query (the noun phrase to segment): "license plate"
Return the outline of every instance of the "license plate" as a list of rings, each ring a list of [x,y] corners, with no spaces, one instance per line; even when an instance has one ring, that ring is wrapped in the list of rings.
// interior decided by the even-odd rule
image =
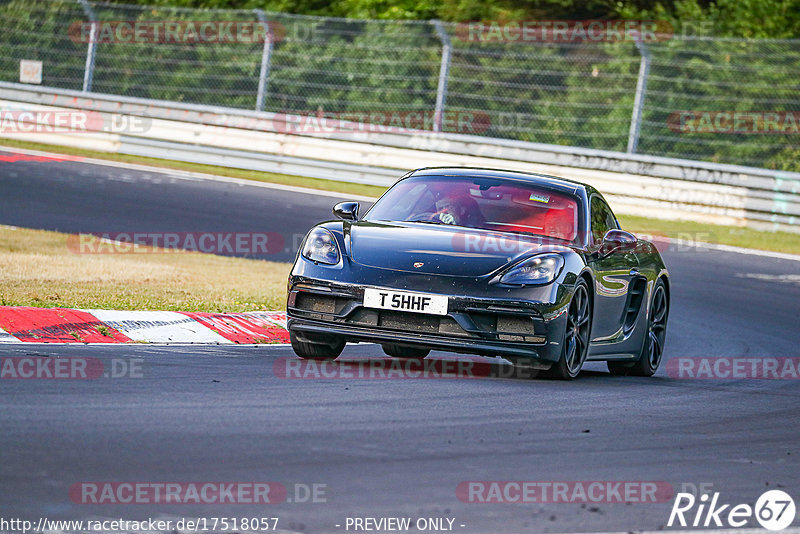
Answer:
[[[370,288],[366,288],[364,295],[364,307],[438,315],[447,315],[448,309],[448,296],[434,295],[420,293],[396,291]]]

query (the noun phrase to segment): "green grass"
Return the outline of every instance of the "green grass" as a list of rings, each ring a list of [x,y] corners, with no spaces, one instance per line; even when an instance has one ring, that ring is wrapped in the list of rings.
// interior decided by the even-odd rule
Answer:
[[[784,232],[770,232],[754,230],[749,228],[708,224],[689,221],[679,221],[665,220],[623,215],[618,217],[621,225],[632,232],[666,236],[673,238],[729,245],[748,248],[796,254],[800,254],[800,234]]]
[[[123,310],[164,310],[220,312],[237,312],[284,309],[285,304],[286,284],[291,264],[212,255],[193,252],[165,252],[130,253],[78,254],[68,243],[68,234],[38,230],[0,226],[0,306],[17,306],[118,309]],[[102,326],[97,329],[103,336],[109,333]]]
[[[11,147],[47,151],[71,155],[125,162],[253,180],[370,197],[377,197],[385,191],[383,187],[263,172],[241,170],[222,167],[135,156],[116,154],[59,146],[5,139],[0,139],[0,145]],[[618,218],[625,229],[637,233],[660,235],[677,238],[787,253],[800,254],[800,234],[760,231],[742,227],[716,225],[689,221],[677,221],[622,215]]]

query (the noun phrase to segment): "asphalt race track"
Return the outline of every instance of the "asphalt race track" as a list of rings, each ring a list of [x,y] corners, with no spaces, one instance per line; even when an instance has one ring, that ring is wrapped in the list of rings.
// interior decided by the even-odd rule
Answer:
[[[294,193],[272,188],[239,185],[235,183],[193,179],[180,173],[167,174],[72,162],[36,161],[0,162],[0,224],[72,233],[143,232],[275,232],[283,236],[286,246],[281,252],[259,258],[275,261],[293,261],[297,244],[315,221],[332,218],[331,209],[337,197]]]
[[[274,369],[293,354],[288,346],[96,346],[0,345],[1,356],[77,356],[140,363],[143,371],[135,377],[82,380],[3,380],[0,384],[0,508],[4,517],[66,519],[278,516],[280,530],[315,533],[344,532],[347,517],[454,517],[454,531],[463,533],[592,532],[664,528],[672,501],[653,504],[565,503],[543,504],[465,504],[455,490],[464,481],[663,481],[679,492],[683,484],[711,484],[724,503],[752,503],[767,489],[780,489],[800,497],[799,380],[675,379],[667,376],[664,363],[655,378],[611,377],[602,364],[589,364],[577,381],[567,382],[513,378],[457,379],[284,379]],[[71,231],[138,230],[276,231],[302,234],[315,222],[327,218],[335,198],[261,187],[185,179],[78,162],[38,162],[0,163],[0,224]],[[673,292],[666,357],[800,357],[798,261],[701,249],[674,249],[662,251],[672,275]],[[287,486],[292,501],[295,485],[324,484],[324,502],[287,502],[271,505],[79,505],[69,498],[70,485],[88,481],[273,481]],[[377,345],[350,345],[341,359],[356,361],[384,359]],[[286,261],[292,251],[272,258]]]

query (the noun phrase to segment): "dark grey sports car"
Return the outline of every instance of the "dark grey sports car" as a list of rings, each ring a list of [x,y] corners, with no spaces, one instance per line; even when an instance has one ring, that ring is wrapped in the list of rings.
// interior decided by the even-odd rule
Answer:
[[[431,349],[503,357],[520,366],[543,370],[546,375],[566,379],[576,378],[586,360],[606,360],[610,373],[650,376],[658,369],[663,352],[669,308],[670,280],[660,254],[652,244],[622,230],[603,196],[591,186],[550,176],[509,171],[471,168],[424,168],[406,174],[380,198],[362,218],[356,201],[340,203],[332,210],[338,219],[315,226],[306,236],[289,277],[288,326],[294,351],[302,358],[333,359],[341,353],[346,342],[378,342],[389,356],[422,359]]]

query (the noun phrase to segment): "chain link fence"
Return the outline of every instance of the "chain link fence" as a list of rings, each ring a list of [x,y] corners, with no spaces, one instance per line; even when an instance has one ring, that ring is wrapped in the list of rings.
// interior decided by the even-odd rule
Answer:
[[[314,115],[348,114],[378,123],[417,112],[434,119],[422,121],[422,128],[508,139],[737,164],[784,170],[800,171],[800,105],[800,41],[741,40],[669,36],[650,42],[560,42],[478,41],[465,37],[464,25],[422,21],[370,21],[316,17],[242,10],[196,10],[69,0],[11,0],[0,5],[4,30],[0,36],[0,81],[20,81],[20,60],[42,61],[42,85],[136,97],[247,109]],[[225,23],[235,24],[229,39],[164,38],[170,23],[181,31],[207,23],[218,32]],[[138,35],[127,25],[145,22],[149,30]],[[476,116],[483,119],[463,122],[460,118]]]

